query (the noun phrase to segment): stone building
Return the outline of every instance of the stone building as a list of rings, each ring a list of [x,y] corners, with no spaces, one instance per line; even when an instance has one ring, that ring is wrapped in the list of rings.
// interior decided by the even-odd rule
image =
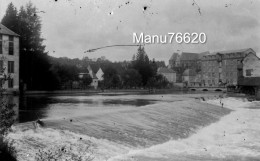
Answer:
[[[179,51],[174,53],[173,53],[170,59],[169,60],[169,67],[177,72],[177,82],[182,82],[183,74],[186,69],[193,69],[197,73],[201,71],[201,59],[203,55],[209,54],[209,52],[198,53],[194,53],[184,52]]]
[[[231,85],[236,86],[238,81],[238,77],[242,76],[242,62],[245,57],[249,54],[257,55],[253,49],[249,48],[247,49],[236,50],[226,51],[216,52],[202,56],[201,61],[202,79],[202,85],[208,87],[227,87],[225,86]]]
[[[260,100],[260,58],[256,55],[252,53],[250,53],[243,59],[242,64],[243,62],[243,73],[242,77],[239,78],[238,83],[238,85],[241,93],[242,92],[247,94],[256,95],[257,100]]]
[[[243,77],[260,77],[260,58],[256,55],[252,53],[249,53],[243,60]]]
[[[174,70],[163,67],[159,67],[161,68],[158,68],[157,73],[162,75],[171,83],[176,83],[176,72]]]
[[[1,81],[0,85],[5,89],[8,91],[19,91],[19,35],[15,33],[6,27],[4,25],[0,24],[0,81]]]

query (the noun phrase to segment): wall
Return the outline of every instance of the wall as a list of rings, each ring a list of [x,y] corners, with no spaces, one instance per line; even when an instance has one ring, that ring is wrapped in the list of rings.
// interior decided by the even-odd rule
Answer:
[[[9,55],[9,36],[5,35],[3,35],[3,54],[0,54],[1,59],[3,59],[4,65],[2,66],[6,67],[5,74],[8,74],[8,68],[7,70],[8,65],[8,61],[14,61],[14,73],[11,74],[11,78],[13,78],[13,88],[8,88],[8,81],[5,82],[3,86],[3,88],[7,89],[9,91],[14,91],[12,90],[18,91],[19,89],[19,39],[18,37],[14,37],[14,55]]]
[[[260,77],[260,62],[259,58],[252,54],[249,54],[243,61],[243,76],[246,77]],[[252,76],[247,76],[246,74],[246,70],[252,70],[251,75]]]
[[[99,81],[102,81],[103,80],[103,76],[104,74],[101,68],[100,67],[96,74],[97,77]]]
[[[171,83],[175,83],[176,81],[176,73],[158,73],[161,74],[165,77],[166,77],[167,80]]]

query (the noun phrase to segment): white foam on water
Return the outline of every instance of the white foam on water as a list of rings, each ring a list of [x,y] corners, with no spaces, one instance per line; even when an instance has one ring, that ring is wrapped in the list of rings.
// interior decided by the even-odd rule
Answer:
[[[113,156],[127,152],[129,148],[104,139],[98,139],[84,135],[78,134],[68,131],[64,130],[60,130],[48,128],[42,128],[25,130],[25,131],[18,128],[13,128],[13,132],[9,133],[7,138],[14,140],[14,146],[18,151],[18,160],[25,161],[31,161],[35,160],[35,154],[41,149],[46,149],[44,148],[50,149],[55,146],[60,148],[64,146],[70,147],[72,149],[71,152],[76,155],[83,155],[78,149],[80,147],[85,147],[90,145],[89,152],[84,152],[84,155],[89,156],[93,156],[95,160],[105,160]]]
[[[243,99],[233,98],[221,98],[221,103],[224,103],[224,107],[234,110],[231,114],[223,117],[219,121],[199,130],[195,134],[191,136],[186,139],[176,140],[172,140],[168,142],[158,145],[156,145],[146,149],[132,150],[126,155],[120,155],[109,159],[109,161],[131,160],[131,158],[139,156],[151,158],[158,158],[158,160],[169,157],[173,155],[187,155],[204,156],[208,156],[208,158],[223,158],[235,156],[246,157],[255,157],[260,158],[260,107],[257,109],[250,109],[245,107],[260,106],[259,102],[249,102]],[[220,99],[219,99],[205,101],[207,103],[216,105],[220,105],[220,100]]]

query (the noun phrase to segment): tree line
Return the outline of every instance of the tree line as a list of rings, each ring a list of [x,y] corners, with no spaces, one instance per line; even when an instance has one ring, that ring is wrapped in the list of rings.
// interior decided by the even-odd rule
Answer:
[[[18,9],[11,3],[9,4],[1,23],[16,33],[20,35],[20,88],[30,90],[51,90],[62,89],[63,85],[72,86],[73,82],[81,81],[85,85],[89,85],[91,82],[89,77],[84,77],[84,80],[79,80],[78,73],[87,71],[88,65],[93,65],[99,67],[103,70],[104,74],[103,76],[104,80],[98,83],[100,88],[131,88],[150,87],[165,88],[168,84],[167,80],[161,75],[157,75],[157,67],[165,67],[165,63],[161,61],[150,60],[144,49],[144,47],[140,46],[134,55],[132,61],[112,62],[102,57],[94,61],[85,56],[83,59],[70,59],[65,57],[57,58],[49,56],[45,50],[45,46],[43,44],[44,39],[41,35],[41,26],[42,26],[38,10],[31,2],[30,2]]]

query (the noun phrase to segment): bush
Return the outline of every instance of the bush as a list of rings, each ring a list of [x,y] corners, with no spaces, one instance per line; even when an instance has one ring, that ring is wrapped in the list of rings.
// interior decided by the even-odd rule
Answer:
[[[91,161],[95,158],[92,156],[92,152],[90,148],[90,145],[86,145],[88,146],[82,147],[73,148],[70,146],[63,146],[59,147],[57,146],[46,149],[40,150],[36,154],[35,160],[38,161],[53,161],[59,160],[78,161]],[[76,151],[79,153],[77,154],[76,154],[72,151]]]
[[[4,141],[3,137],[0,137],[0,160],[3,161],[16,161],[16,152],[14,146],[13,147],[13,142],[10,142]]]

